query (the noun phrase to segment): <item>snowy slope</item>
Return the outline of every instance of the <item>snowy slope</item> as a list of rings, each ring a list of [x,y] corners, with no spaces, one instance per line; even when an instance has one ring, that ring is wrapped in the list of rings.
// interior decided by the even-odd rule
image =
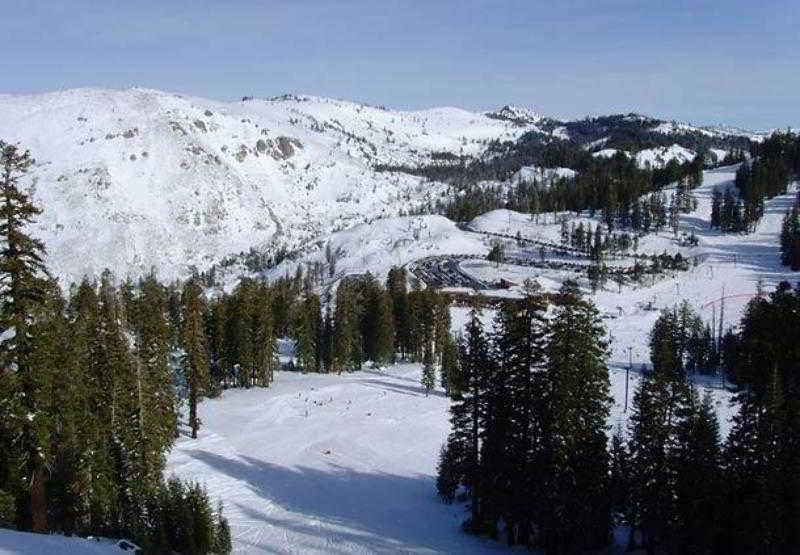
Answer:
[[[374,171],[374,164],[423,163],[434,152],[472,155],[482,152],[489,140],[514,140],[530,126],[453,108],[400,112],[323,98],[288,96],[268,101],[259,100],[225,103],[142,89],[119,91],[81,89],[33,96],[0,96],[0,138],[29,148],[38,162],[30,173],[30,186],[44,210],[36,231],[50,249],[49,265],[57,275],[71,281],[109,266],[117,275],[140,274],[155,265],[166,279],[185,275],[191,266],[203,269],[226,255],[256,248],[264,251],[273,243],[291,247],[374,218],[406,212],[440,192],[441,187],[407,175]]]
[[[184,478],[198,479],[208,485],[210,495],[221,498],[231,525],[235,553],[503,553],[508,551],[497,543],[465,534],[459,529],[464,507],[443,505],[436,497],[434,476],[439,449],[448,431],[448,400],[438,389],[426,396],[419,383],[419,366],[403,364],[384,371],[364,371],[340,376],[279,372],[270,389],[227,390],[220,399],[205,400],[199,408],[204,425],[197,440],[181,437],[169,458],[169,469]]]
[[[715,135],[724,137],[729,136],[743,136],[755,142],[761,142],[768,137],[770,133],[762,132],[757,132],[746,130],[728,125],[718,124],[716,125],[704,126],[702,129]]]
[[[710,323],[714,310],[719,318],[720,298],[725,294],[725,327],[737,325],[746,304],[756,293],[759,282],[767,292],[781,281],[797,282],[798,274],[780,264],[779,236],[783,215],[794,203],[796,184],[792,185],[788,193],[766,201],[765,214],[753,234],[728,234],[710,229],[711,200],[714,189],[733,187],[736,166],[705,170],[703,184],[692,192],[698,202],[697,210],[680,216],[680,228],[684,233],[695,232],[699,242],[697,247],[679,246],[670,230],[648,234],[639,240],[638,253],[680,253],[687,257],[698,259],[699,264],[687,272],[678,272],[656,282],[633,287],[627,286],[620,292],[613,283],[590,297],[608,317],[607,322],[612,339],[612,361],[622,365],[628,361],[628,347],[633,347],[632,356],[635,364],[648,362],[647,337],[660,309],[673,306],[685,299]],[[587,212],[579,217],[570,214],[541,215],[537,218],[509,210],[495,210],[475,218],[469,225],[470,229],[514,236],[519,232],[521,237],[555,243],[559,243],[561,230],[560,217],[566,216],[569,222],[589,224],[593,227],[600,223],[600,217],[590,218]],[[656,310],[645,310],[647,303],[652,303]],[[509,241],[509,248],[513,248],[513,241]]]
[[[695,157],[696,153],[688,149],[677,144],[674,144],[668,147],[659,147],[641,150],[635,154],[635,158],[638,165],[643,168],[651,168],[653,169],[665,167],[671,160],[675,160],[681,164],[692,161]]]
[[[298,264],[307,267],[317,263],[325,263],[325,251],[328,244],[332,253],[337,253],[336,272],[332,279],[337,280],[347,275],[370,271],[380,279],[385,278],[392,266],[401,266],[424,257],[445,254],[486,254],[490,248],[488,239],[460,230],[454,222],[442,216],[420,216],[387,218],[359,225],[347,230],[332,234],[327,241],[317,243],[308,248],[304,256],[295,261],[286,261],[267,272],[266,277],[271,279],[294,274]]]
[[[609,148],[605,148],[598,151],[592,153],[592,156],[596,158],[611,158],[615,156],[619,152],[623,152],[627,155],[628,153],[624,151],[620,151],[617,149]]]
[[[169,456],[168,469],[183,478],[205,482],[212,497],[223,501],[231,527],[235,553],[393,554],[398,553],[526,553],[463,532],[459,526],[466,517],[464,505],[445,505],[436,498],[435,479],[438,454],[449,430],[448,399],[439,388],[426,395],[420,384],[420,365],[404,364],[387,368],[335,375],[278,372],[274,384],[268,389],[228,390],[220,398],[204,400],[199,409],[203,424],[197,440],[182,436]],[[623,420],[625,373],[615,367],[611,376],[615,407],[609,419],[610,427]],[[725,392],[715,391],[720,407],[728,401]],[[630,380],[631,392],[639,379],[635,373]]]
[[[99,540],[60,536],[61,535],[47,535],[19,532],[0,528],[0,555],[50,555],[54,554],[75,555],[102,555],[132,553],[118,547],[117,543],[111,540]]]
[[[220,398],[204,400],[199,409],[203,425],[196,440],[181,436],[168,459],[168,472],[206,484],[212,498],[222,500],[231,527],[234,553],[260,554],[329,553],[345,554],[400,553],[515,553],[496,541],[465,534],[459,525],[466,517],[464,505],[444,505],[435,495],[435,476],[439,450],[449,431],[448,400],[439,388],[426,395],[420,384],[420,365],[410,364],[337,375],[278,372],[274,384],[267,389],[228,390]],[[609,426],[625,425],[624,400],[626,372],[615,366],[610,375],[615,404],[608,421]],[[729,395],[725,390],[711,389],[722,417],[723,429],[727,429]],[[640,379],[634,371],[628,383],[631,395]],[[466,309],[457,309],[456,321],[463,323]],[[625,552],[621,546],[613,552]]]
[[[768,134],[746,130],[726,125],[713,125],[700,127],[686,123],[672,121],[668,122],[664,121],[652,128],[653,131],[667,135],[697,134],[712,138],[741,137],[745,137],[754,142],[760,142],[764,140]]]
[[[715,133],[709,130],[693,126],[685,123],[671,122],[664,122],[653,128],[653,131],[665,134],[697,133],[699,133],[710,137],[715,135]]]
[[[547,185],[560,178],[572,179],[577,175],[576,171],[569,168],[560,167],[552,168],[546,168],[535,166],[524,166],[513,175],[511,180],[513,184],[518,184],[522,182],[526,182],[531,183],[535,181],[541,184]]]

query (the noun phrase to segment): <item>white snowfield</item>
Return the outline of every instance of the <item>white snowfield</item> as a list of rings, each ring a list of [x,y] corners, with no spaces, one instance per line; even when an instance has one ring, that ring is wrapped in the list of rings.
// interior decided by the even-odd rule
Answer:
[[[623,152],[627,157],[630,154],[626,151],[621,151],[617,149],[611,148],[605,148],[592,153],[592,156],[596,158],[612,158],[619,152]]]
[[[165,280],[185,276],[192,266],[202,270],[226,256],[277,243],[291,248],[363,222],[408,212],[443,191],[445,187],[404,174],[375,171],[376,164],[405,164],[429,161],[433,152],[473,155],[483,151],[490,140],[513,140],[534,126],[454,108],[441,108],[412,112],[394,111],[326,98],[289,96],[271,100],[220,102],[144,89],[120,91],[81,89],[31,96],[0,95],[0,139],[29,148],[36,160],[28,181],[37,202],[45,209],[35,230],[49,248],[48,266],[67,283],[109,268],[120,276],[139,275],[155,267]]]
[[[402,364],[387,368],[337,375],[327,375],[278,372],[274,384],[268,389],[228,390],[218,399],[205,400],[199,407],[203,425],[196,440],[182,436],[169,456],[169,472],[206,484],[212,497],[223,501],[233,538],[234,553],[328,554],[377,553],[509,553],[504,545],[464,533],[459,526],[466,517],[464,504],[445,505],[436,498],[435,479],[439,450],[449,431],[447,398],[439,388],[426,395],[420,384],[420,365]],[[609,428],[623,421],[624,371],[612,371],[612,391],[618,402],[609,420]],[[631,396],[639,377],[633,373],[629,384]]]
[[[703,184],[692,192],[698,202],[698,208],[690,214],[680,214],[680,232],[695,234],[699,242],[697,247],[679,246],[670,229],[641,237],[637,252],[650,254],[677,253],[700,260],[699,265],[687,272],[678,272],[658,281],[652,286],[623,287],[621,294],[613,281],[591,297],[600,309],[608,315],[607,323],[612,337],[612,360],[620,364],[628,361],[627,346],[633,346],[633,363],[638,364],[648,361],[647,336],[661,308],[670,307],[685,299],[710,322],[714,311],[718,319],[721,305],[720,298],[725,294],[724,327],[736,325],[747,302],[756,294],[760,282],[767,293],[780,281],[798,282],[799,275],[780,264],[779,234],[783,217],[794,201],[796,184],[792,184],[788,193],[765,202],[765,213],[754,234],[728,234],[710,229],[711,199],[715,188],[725,189],[733,186],[736,165],[705,171]],[[536,217],[508,210],[494,210],[476,218],[468,224],[471,229],[515,236],[518,231],[522,237],[555,243],[560,243],[560,217],[565,215],[542,214]],[[591,224],[592,228],[600,222],[599,214],[593,220],[585,213],[578,217],[567,215],[570,222]],[[475,268],[484,279],[491,266],[475,264]],[[530,270],[517,267],[520,280]],[[644,310],[649,303],[658,310]],[[547,271],[536,269],[537,273],[548,276]],[[509,249],[515,248],[511,239]],[[499,274],[504,274],[502,264]]]
[[[286,275],[293,275],[298,265],[308,268],[316,263],[326,263],[326,247],[330,244],[330,251],[336,254],[335,273],[331,281],[336,281],[347,275],[364,273],[368,271],[383,280],[393,266],[401,266],[428,256],[447,254],[486,254],[490,248],[490,241],[484,237],[462,231],[450,220],[442,216],[428,215],[422,216],[388,218],[358,225],[350,229],[332,234],[327,241],[321,241],[309,246],[307,254],[295,261],[286,261],[266,273],[267,279],[274,279]]]
[[[637,165],[643,169],[657,169],[665,167],[672,159],[681,164],[692,161],[696,156],[696,152],[676,144],[667,147],[657,147],[638,151],[634,155]],[[594,158],[611,158],[620,153],[630,158],[631,152],[610,148],[604,148],[591,153]],[[708,151],[712,157],[711,162],[721,162],[729,152],[723,149],[712,148]],[[655,130],[668,134],[663,127],[671,124],[661,124]],[[711,132],[698,128],[690,128],[705,134],[713,135]]]
[[[0,555],[121,555],[132,551],[119,548],[118,541],[103,539],[91,539],[72,537],[66,537],[58,535],[46,535],[21,532],[0,528]]]
[[[543,119],[542,115],[531,109],[526,107],[511,105],[506,105],[499,109],[492,112],[488,112],[487,115],[491,117],[501,118],[515,122],[519,124],[533,124],[537,123]]]
[[[397,365],[384,370],[364,371],[339,376],[279,372],[270,389],[228,390],[218,399],[205,400],[200,407],[203,424],[197,440],[182,437],[169,457],[169,470],[184,478],[205,481],[212,496],[223,500],[230,521],[235,553],[496,553],[506,551],[498,544],[462,533],[458,527],[464,516],[462,505],[444,506],[435,495],[435,471],[439,450],[448,432],[448,402],[442,391],[434,390],[427,397],[419,383],[419,365]]]
[[[535,166],[524,166],[513,175],[511,181],[514,185],[524,182],[529,183],[536,182],[544,185],[548,185],[554,181],[561,178],[571,179],[578,175],[576,171],[569,168],[560,167],[554,168],[546,168]]]
[[[507,106],[493,112],[480,113],[449,107],[417,111],[400,111],[319,97],[288,95],[274,99],[222,102],[146,89],[114,90],[78,89],[30,96],[0,95],[0,139],[29,148],[36,161],[26,182],[44,211],[35,231],[49,248],[48,265],[64,285],[109,268],[120,277],[141,275],[155,268],[164,280],[179,278],[252,248],[262,252],[283,247],[292,250],[363,223],[409,213],[446,193],[447,186],[403,173],[376,171],[379,165],[451,163],[454,157],[480,155],[492,141],[512,141],[529,131],[541,131],[542,116],[526,108]],[[691,160],[692,152],[675,145],[636,153],[638,163],[659,167],[672,159]],[[524,179],[538,171],[547,179],[572,175],[566,168],[530,169],[519,174]],[[567,139],[563,125],[549,134]],[[615,149],[602,149],[592,155],[609,157]],[[588,148],[602,147],[603,139],[584,145]],[[703,131],[717,136],[735,132],[711,130]],[[669,135],[673,128],[665,123],[659,130]]]
[[[278,372],[270,389],[228,390],[218,399],[205,400],[199,408],[203,424],[197,440],[181,437],[169,457],[169,470],[180,477],[205,483],[212,497],[223,501],[233,538],[234,553],[328,554],[377,553],[508,553],[509,549],[498,543],[466,534],[459,528],[466,515],[464,504],[446,505],[439,501],[434,490],[438,453],[449,431],[447,398],[438,388],[426,396],[420,384],[420,365],[405,364],[337,376]],[[616,366],[610,374],[615,405],[608,422],[610,429],[625,425],[627,414],[623,412],[626,372]],[[726,429],[729,394],[714,388],[717,406]],[[629,391],[631,399],[640,376],[635,372],[630,374]]]
[[[681,164],[692,161],[696,156],[695,152],[679,145],[675,144],[668,147],[658,147],[639,151],[634,155],[638,166],[644,168],[662,168],[668,164],[672,159]]]

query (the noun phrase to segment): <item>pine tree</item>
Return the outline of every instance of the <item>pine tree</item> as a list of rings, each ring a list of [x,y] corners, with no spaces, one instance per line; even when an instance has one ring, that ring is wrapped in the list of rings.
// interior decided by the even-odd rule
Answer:
[[[614,522],[617,526],[628,526],[628,551],[633,551],[635,547],[634,527],[636,523],[635,515],[632,511],[631,494],[631,471],[628,451],[623,436],[622,426],[618,424],[612,437],[612,443],[609,455],[609,488],[611,508],[615,516]]]
[[[675,469],[671,448],[677,443],[677,429],[681,421],[689,416],[691,390],[687,383],[680,377],[661,372],[656,372],[643,380],[634,397],[633,412],[629,421],[631,484],[631,514],[635,522],[634,527],[641,532],[645,548],[648,553],[654,553],[668,542],[676,525],[676,500]]]
[[[117,288],[110,273],[103,272],[99,289],[87,280],[72,288],[68,304],[55,281],[49,280],[42,262],[42,244],[26,236],[23,230],[39,212],[17,185],[30,163],[30,157],[3,143],[0,191],[0,229],[5,243],[0,255],[1,324],[5,337],[0,349],[0,525],[43,531],[129,537],[152,552],[224,552],[230,549],[229,532],[226,544],[222,511],[214,518],[203,488],[178,486],[176,498],[162,497],[164,456],[174,438],[176,426],[172,379],[169,370],[169,352],[175,340],[168,291],[151,275],[135,285],[130,281]],[[168,515],[180,504],[188,517],[183,528],[173,527]],[[172,542],[168,532],[180,530],[181,537]],[[201,313],[196,328],[201,336],[204,330]]]
[[[44,495],[47,504],[49,529],[75,531],[83,520],[78,462],[84,452],[81,440],[83,428],[86,424],[81,410],[85,397],[81,369],[75,365],[75,357],[69,340],[68,323],[64,316],[64,300],[56,283],[51,283],[42,302],[35,310],[28,330],[30,351],[28,362],[37,375],[37,405],[39,413],[37,417],[47,436],[46,442],[42,447],[41,455],[47,463],[47,487]]]
[[[550,513],[545,522],[545,546],[548,552],[563,553],[606,545],[610,539],[611,521],[608,486],[608,463],[606,423],[611,403],[608,371],[605,361],[607,355],[604,330],[597,309],[589,302],[581,298],[576,288],[566,284],[561,293],[561,300],[551,323],[551,332],[546,348],[550,397],[548,410],[552,435],[550,442],[551,465],[548,473]]]
[[[229,524],[223,513],[223,506],[220,501],[215,517],[216,517],[216,524],[215,539],[212,551],[215,553],[225,554],[230,553],[232,549],[231,534]]]
[[[432,301],[432,325],[434,352],[434,360],[440,361],[446,345],[450,339],[451,320],[450,313],[450,302],[445,296],[431,289]]]
[[[505,301],[498,313],[494,343],[496,365],[502,372],[503,381],[494,379],[488,386],[496,400],[505,393],[511,403],[507,434],[507,455],[498,471],[502,470],[508,508],[503,515],[510,531],[509,540],[513,543],[528,543],[532,531],[530,527],[532,519],[541,520],[544,513],[546,487],[540,477],[544,475],[547,457],[546,450],[547,446],[545,421],[549,390],[545,376],[546,304],[534,287],[530,287],[522,301]]]
[[[461,376],[459,366],[458,349],[458,345],[448,334],[446,342],[442,352],[440,373],[441,371],[440,383],[446,394],[451,397],[462,391],[464,386],[460,379]]]
[[[480,454],[480,440],[485,424],[485,373],[490,364],[489,343],[483,331],[478,306],[472,309],[466,328],[465,339],[459,347],[459,358],[464,390],[451,405],[451,429],[446,448],[448,457],[451,462],[449,468],[459,468],[460,482],[469,492],[471,517],[465,524],[466,530],[481,531],[483,526],[480,502],[481,497],[480,486],[481,477]]]
[[[352,283],[347,280],[342,280],[337,290],[331,342],[331,368],[339,373],[348,368],[360,368],[361,354],[361,349],[355,293]]]
[[[733,366],[732,379],[741,388],[736,397],[739,408],[725,448],[726,482],[731,482],[726,503],[736,502],[724,535],[728,541],[724,547],[734,553],[745,553],[760,550],[777,553],[786,552],[799,541],[795,523],[799,515],[800,483],[797,472],[800,462],[796,426],[800,393],[796,379],[797,339],[800,328],[794,315],[800,307],[800,291],[791,289],[787,283],[781,283],[768,299],[755,299],[748,305],[736,342],[736,356]]]
[[[679,324],[677,310],[673,309],[664,309],[655,323],[650,335],[650,356],[654,372],[673,377],[683,376],[683,356],[680,345],[682,339]]]
[[[783,220],[780,237],[781,253],[781,262],[783,265],[790,266],[793,271],[800,269],[800,207],[796,203],[791,210],[786,214]]]
[[[225,315],[226,305],[225,300],[217,298],[206,303],[206,310],[204,315],[205,333],[207,340],[211,378],[212,384],[221,384],[222,389],[229,386],[229,374],[225,367],[225,331],[226,319]],[[178,300],[178,318],[171,326],[180,332],[180,303]],[[179,335],[174,341],[175,346],[181,343]]]
[[[425,391],[426,397],[435,386],[435,369],[433,359],[432,347],[428,341],[425,348],[425,352],[423,360],[423,365],[421,379],[421,383]]]
[[[126,312],[134,339],[133,354],[136,377],[136,388],[137,422],[140,432],[135,455],[140,474],[148,479],[160,480],[160,475],[165,465],[164,454],[177,434],[177,414],[173,379],[170,368],[170,336],[167,295],[164,289],[158,282],[156,276],[152,274],[139,282],[138,290],[129,300]]]
[[[675,552],[686,553],[711,554],[716,551],[720,524],[717,513],[722,497],[722,484],[720,480],[720,462],[721,458],[719,428],[712,399],[708,392],[700,402],[696,393],[691,391],[689,413],[677,423],[676,440],[670,455],[676,481],[675,487],[676,513],[670,540]]]
[[[446,503],[452,503],[455,499],[456,492],[463,477],[463,469],[459,468],[465,459],[465,453],[462,452],[462,444],[455,441],[450,441],[441,447],[437,469],[437,476],[436,485],[437,493],[441,500]]]
[[[251,372],[252,366],[251,359],[253,352],[253,329],[250,319],[251,307],[247,287],[240,284],[227,300],[225,312],[226,319],[225,332],[225,362],[228,373],[232,375],[237,386],[244,387],[250,387],[254,385],[251,381]]]
[[[183,346],[185,353],[184,369],[188,391],[189,413],[189,425],[191,429],[191,437],[196,438],[200,422],[197,416],[197,406],[201,397],[208,386],[208,361],[202,317],[203,312],[202,299],[202,290],[194,280],[189,280],[184,287],[182,296],[183,308]]]
[[[392,310],[395,341],[395,352],[398,352],[403,359],[407,356],[409,348],[410,320],[407,284],[407,274],[405,268],[401,267],[392,267],[388,274],[386,287],[392,302]]]
[[[782,221],[780,236],[781,258],[781,263],[784,265],[790,265],[791,261],[790,244],[791,246],[791,214],[788,210]]]
[[[378,363],[385,364],[393,361],[395,353],[395,337],[394,318],[392,310],[392,300],[388,293],[379,286],[375,288],[371,305],[375,326],[372,331],[373,335],[373,345],[374,351],[372,355],[373,360]]]
[[[666,448],[670,433],[661,416],[662,411],[659,387],[665,380],[660,374],[656,374],[655,378],[643,380],[634,396],[633,405],[633,413],[629,422],[630,443],[630,496],[629,500],[631,517],[631,538],[635,535],[635,530],[641,530],[648,552],[653,552],[668,521],[671,510],[670,504],[671,500],[668,480],[669,472],[667,461]]]
[[[71,324],[70,342],[75,352],[77,366],[82,367],[85,377],[87,403],[84,408],[84,446],[79,473],[84,494],[81,501],[86,514],[83,532],[111,532],[114,516],[118,509],[117,474],[114,468],[112,449],[115,439],[111,423],[115,416],[114,395],[118,365],[124,362],[116,359],[125,355],[116,341],[116,320],[111,319],[112,312],[107,305],[116,301],[110,296],[110,284],[104,280],[103,303],[93,284],[84,280],[71,297],[67,313]]]
[[[142,430],[140,416],[136,369],[130,349],[127,316],[122,294],[114,285],[113,276],[107,271],[102,274],[99,293],[100,305],[97,334],[98,342],[98,363],[95,369],[100,375],[96,383],[103,389],[95,395],[99,411],[107,425],[102,431],[107,446],[106,456],[100,471],[109,473],[109,505],[98,507],[102,512],[97,517],[106,521],[108,534],[120,534],[127,529],[127,523],[139,521],[144,484],[140,488],[136,481],[142,478],[142,466],[137,464],[136,455],[141,452]]]
[[[759,422],[762,412],[753,394],[745,389],[737,397],[739,412],[733,416],[733,425],[726,442],[724,454],[724,478],[727,485],[725,492],[724,506],[727,507],[723,539],[723,552],[734,553],[756,553],[761,546],[759,538],[763,536],[765,523],[763,517],[760,490],[765,468],[764,459],[761,453]]]
[[[273,292],[263,285],[252,282],[248,282],[249,311],[250,335],[252,339],[250,346],[253,353],[247,358],[250,368],[251,384],[266,387],[272,382],[277,346],[275,335],[276,329],[288,328],[288,315],[286,318],[287,324],[283,325],[277,319],[274,309],[275,305],[272,301]],[[292,310],[291,303],[287,303],[287,314]],[[295,292],[292,297],[300,292],[299,282]]]
[[[669,209],[669,225],[673,232],[674,236],[678,235],[680,208],[680,201],[678,193],[674,193],[671,198]]]
[[[7,400],[2,416],[18,429],[6,432],[16,436],[13,458],[19,457],[19,463],[23,469],[16,484],[0,484],[0,489],[16,489],[29,492],[23,502],[20,517],[22,528],[41,532],[47,529],[46,473],[47,431],[46,413],[41,408],[41,390],[49,378],[29,363],[32,348],[30,330],[35,312],[44,300],[46,288],[46,271],[43,264],[44,248],[42,243],[26,234],[26,227],[33,223],[40,212],[20,186],[20,182],[33,162],[30,152],[0,141],[0,234],[3,244],[0,256],[0,326],[8,337],[0,346],[0,364],[3,373],[14,372],[14,376],[4,377]]]
[[[481,526],[491,537],[497,537],[500,520],[508,524],[514,474],[511,449],[512,422],[518,418],[514,413],[513,392],[514,365],[504,363],[500,357],[502,348],[498,348],[498,338],[503,332],[502,328],[505,320],[502,308],[495,321],[496,332],[492,338],[490,357],[482,371],[484,407],[480,457],[481,472],[480,490]],[[504,308],[506,312],[513,309],[507,304]]]
[[[321,370],[322,338],[323,326],[319,296],[311,292],[307,292],[303,301],[297,308],[297,313],[295,317],[295,332],[297,356],[301,367],[307,371],[319,372]]]

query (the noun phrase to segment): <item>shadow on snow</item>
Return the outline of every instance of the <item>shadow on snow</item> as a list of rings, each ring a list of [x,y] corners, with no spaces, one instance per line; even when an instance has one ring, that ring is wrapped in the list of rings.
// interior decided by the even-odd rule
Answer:
[[[434,477],[425,475],[403,476],[378,472],[361,472],[329,462],[326,469],[303,467],[287,467],[246,456],[233,459],[203,450],[192,450],[185,453],[220,473],[245,483],[254,494],[263,499],[265,508],[273,503],[288,511],[302,515],[304,519],[282,518],[237,503],[235,498],[227,501],[249,517],[281,530],[289,530],[297,534],[295,544],[286,544],[284,551],[275,545],[275,552],[302,550],[322,550],[333,553],[351,553],[355,545],[373,552],[394,552],[420,549],[445,552],[482,547],[491,550],[500,549],[489,541],[468,536],[458,531],[458,524],[465,516],[457,505],[454,509],[443,506],[435,497]],[[247,538],[236,540],[248,544]]]

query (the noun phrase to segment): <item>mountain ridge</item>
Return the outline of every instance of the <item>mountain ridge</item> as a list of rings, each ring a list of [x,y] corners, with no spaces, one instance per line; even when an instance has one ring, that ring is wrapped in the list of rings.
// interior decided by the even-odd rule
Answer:
[[[581,125],[547,118],[527,108],[506,105],[493,112],[473,112],[452,106],[406,111],[308,95],[294,95],[227,102],[143,88],[121,90],[85,88],[29,95],[0,95],[0,139],[29,149],[36,161],[25,181],[44,211],[33,230],[49,247],[48,263],[65,284],[109,269],[119,277],[135,277],[156,268],[162,279],[176,279],[208,268],[226,257],[254,249],[260,252],[289,250],[371,220],[418,212],[449,191],[447,184],[399,171],[377,171],[378,166],[421,166],[445,155],[456,159],[485,157],[491,144],[515,144],[531,134],[561,141]]]

